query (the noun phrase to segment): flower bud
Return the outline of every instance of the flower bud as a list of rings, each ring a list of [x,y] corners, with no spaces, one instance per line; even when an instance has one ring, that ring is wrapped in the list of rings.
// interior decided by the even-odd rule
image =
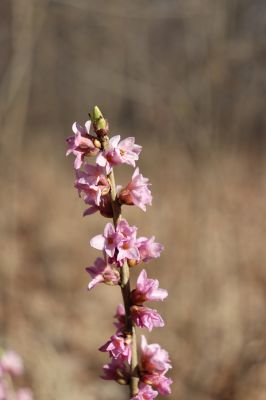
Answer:
[[[101,147],[101,142],[97,139],[95,138],[93,141],[93,142],[95,146],[95,147],[100,149]]]
[[[91,114],[90,115],[95,133],[97,134],[98,138],[102,138],[104,136],[108,136],[109,130],[108,122],[107,121],[103,116],[98,106],[95,106],[93,109]]]
[[[133,259],[129,259],[128,262],[128,266],[131,267],[135,267],[138,263],[138,261]]]

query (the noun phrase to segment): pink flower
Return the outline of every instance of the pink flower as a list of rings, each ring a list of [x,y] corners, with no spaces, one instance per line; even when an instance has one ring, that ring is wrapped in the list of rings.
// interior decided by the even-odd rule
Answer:
[[[99,348],[100,351],[105,352],[109,352],[110,356],[114,358],[114,359],[118,359],[122,361],[127,360],[129,364],[131,360],[131,351],[130,340],[129,338],[125,339],[122,335],[114,334],[106,344]]]
[[[114,165],[118,165],[123,163],[128,164],[135,167],[135,161],[137,160],[142,148],[141,146],[135,144],[135,137],[130,137],[120,141],[120,135],[112,137],[109,141],[109,150],[103,151],[97,156],[96,163],[101,166],[106,168],[106,172],[109,173]]]
[[[74,186],[78,189],[79,195],[84,194],[84,199],[85,203],[90,204],[96,204],[98,207],[100,204],[101,196],[105,195],[109,192],[110,188],[109,182],[104,174],[104,170],[102,167],[91,165],[86,163],[84,166],[84,171],[77,170],[76,174],[77,178]]]
[[[136,289],[132,291],[131,298],[133,304],[141,304],[145,301],[158,301],[163,300],[168,296],[168,292],[164,289],[159,288],[159,282],[158,280],[150,279],[147,278],[147,274],[145,270],[142,270],[137,280],[136,287]]]
[[[136,238],[137,228],[134,226],[129,226],[129,225],[125,219],[121,219],[117,225],[117,231],[120,236],[121,240],[119,242],[117,246],[118,253],[117,258],[118,261],[126,259],[130,259],[139,260],[139,252],[136,246]]]
[[[139,168],[136,168],[132,176],[131,182],[124,188],[120,191],[119,195],[119,199],[122,204],[132,205],[136,205],[144,211],[146,211],[146,205],[152,205],[152,196],[148,186],[150,186],[148,178],[144,178],[142,174],[139,173]]]
[[[91,276],[93,278],[91,282],[89,283],[88,287],[89,291],[91,289],[95,286],[100,283],[103,283],[111,285],[115,285],[119,284],[120,276],[119,272],[106,263],[106,261],[101,258],[97,258],[93,266],[87,267],[86,270]]]
[[[117,225],[116,230],[110,222],[105,227],[103,235],[98,235],[92,238],[90,242],[91,246],[99,250],[104,250],[109,257],[116,257],[116,261],[117,261],[121,264],[125,258],[139,260],[139,252],[136,246],[136,236],[137,228],[134,226],[130,227],[125,219],[121,219]]]
[[[19,389],[16,393],[16,400],[33,400],[33,398],[32,391],[30,389],[24,388]]]
[[[158,393],[159,392],[154,391],[149,385],[145,385],[142,383],[141,382],[140,387],[138,394],[132,398],[130,399],[133,400],[151,400],[157,397]]]
[[[162,374],[153,374],[151,375],[144,375],[142,378],[142,380],[146,383],[151,385],[162,395],[167,395],[171,393],[171,389],[170,386],[173,382],[171,378],[169,378]]]
[[[141,358],[140,362],[141,366],[141,370],[145,373],[149,375],[158,374],[165,374],[171,367],[169,356],[167,351],[161,348],[159,344],[147,344],[147,340],[143,334],[141,337]]]
[[[116,248],[121,239],[120,235],[117,233],[115,229],[111,223],[107,223],[104,229],[104,234],[97,235],[91,239],[90,243],[92,247],[97,249],[100,250],[104,250],[109,257],[113,257],[115,253]]]
[[[113,380],[125,383],[128,382],[129,378],[129,374],[125,365],[124,362],[119,359],[116,359],[112,358],[110,363],[104,365],[103,367],[104,375],[100,377],[102,377],[102,379],[107,380]]]
[[[72,127],[74,134],[66,139],[68,145],[68,149],[66,153],[67,156],[72,153],[76,156],[74,164],[75,169],[79,169],[81,166],[85,156],[93,156],[99,153],[99,149],[95,145],[93,140],[97,139],[90,135],[89,136],[89,132],[91,123],[92,122],[88,121],[85,123],[85,127],[82,127],[79,123],[75,122]]]
[[[142,328],[146,328],[150,331],[155,327],[162,327],[164,326],[164,322],[157,310],[152,309],[142,306],[137,306],[135,305],[131,307],[131,312],[132,318],[136,325],[137,326]]]
[[[143,237],[139,237],[136,244],[140,254],[140,258],[142,262],[146,262],[152,259],[160,257],[160,254],[164,248],[163,247],[160,243],[155,243],[154,241],[155,237],[154,236],[150,238]]]
[[[18,376],[22,374],[24,369],[22,360],[18,354],[11,350],[5,352],[2,356],[0,360],[0,365],[4,373],[5,372],[15,376]]]

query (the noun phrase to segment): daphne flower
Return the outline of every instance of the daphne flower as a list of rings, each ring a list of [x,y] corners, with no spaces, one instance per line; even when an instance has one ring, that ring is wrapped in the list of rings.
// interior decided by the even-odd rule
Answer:
[[[141,304],[145,301],[160,301],[165,299],[168,295],[168,294],[167,290],[159,288],[159,281],[156,279],[149,279],[147,278],[147,274],[145,270],[142,270],[137,280],[136,287],[136,289],[132,292],[131,297],[133,305],[134,304]]]
[[[5,352],[2,356],[0,360],[0,367],[2,371],[10,374],[14,376],[18,376],[22,374],[24,369],[22,360],[18,354],[11,350]]]
[[[85,128],[76,122],[73,124],[72,129],[74,134],[66,139],[68,145],[68,149],[66,155],[73,153],[76,158],[74,164],[75,169],[79,169],[81,166],[85,156],[93,156],[98,154],[99,150],[94,143],[96,138],[89,134],[90,126],[92,121],[87,121],[85,124]]]
[[[171,389],[170,386],[173,382],[172,379],[167,377],[163,374],[152,374],[150,375],[145,375],[141,378],[144,382],[149,384],[153,386],[161,395],[167,395],[171,393]]]
[[[117,229],[116,229],[121,238],[117,246],[118,253],[117,258],[118,261],[126,259],[130,259],[139,260],[139,252],[136,246],[136,238],[137,228],[134,226],[129,226],[129,225],[125,219],[121,219],[117,225]]]
[[[164,326],[164,322],[157,310],[152,309],[142,306],[137,306],[135,305],[131,307],[131,312],[132,318],[136,325],[137,326],[142,328],[146,328],[150,331],[155,327],[162,327]]]
[[[114,165],[118,165],[123,163],[128,164],[135,167],[135,161],[137,160],[142,148],[141,146],[135,144],[135,137],[130,137],[120,141],[120,134],[109,139],[109,150],[103,151],[97,156],[96,163],[101,166],[106,168],[106,172],[109,173]]]
[[[147,340],[143,334],[141,337],[141,370],[148,374],[152,374],[156,373],[161,374],[165,374],[171,367],[169,356],[167,351],[161,348],[159,344],[147,344]]]
[[[146,211],[146,205],[152,205],[152,196],[150,191],[148,187],[151,185],[148,178],[144,178],[142,174],[139,173],[139,168],[136,168],[132,176],[132,180],[127,186],[120,191],[119,195],[119,199],[122,204],[132,205],[136,205],[144,211]]]
[[[129,364],[131,360],[131,352],[130,339],[125,339],[122,335],[114,334],[106,344],[99,348],[100,351],[105,352],[109,352],[110,356],[116,359],[123,360],[127,360]]]
[[[104,365],[103,368],[104,375],[100,377],[105,380],[114,380],[119,382],[120,383],[127,383],[129,379],[129,374],[127,369],[123,361],[119,359],[116,359],[112,358],[110,363]]]
[[[153,390],[149,385],[145,385],[142,383],[141,382],[140,387],[138,394],[132,398],[130,399],[133,400],[151,400],[157,397],[158,393],[158,392]]]
[[[77,178],[74,186],[78,189],[79,195],[84,194],[84,199],[85,203],[89,204],[94,203],[98,206],[100,205],[101,196],[105,195],[109,192],[110,188],[109,182],[104,174],[104,169],[101,167],[88,164],[84,164],[84,171],[79,170],[76,172]]]
[[[116,285],[119,283],[120,277],[119,272],[106,263],[102,258],[97,258],[93,266],[87,267],[86,270],[91,276],[93,278],[91,282],[89,283],[88,288],[89,290],[93,288],[95,286],[100,283],[103,283],[111,285]]]
[[[91,246],[99,250],[104,250],[109,257],[114,257],[116,251],[117,251],[116,258],[117,261],[120,262],[125,259],[132,259],[139,260],[139,252],[136,246],[136,236],[137,228],[134,226],[130,227],[125,219],[121,219],[118,223],[116,228],[116,230],[110,222],[105,227],[103,235],[98,235],[92,238],[90,242]]]
[[[111,223],[107,223],[104,229],[104,234],[97,235],[90,240],[90,242],[91,246],[99,250],[104,250],[109,257],[113,257],[115,253],[116,247],[119,243],[121,240],[121,235],[118,234],[115,229]]]
[[[164,248],[160,243],[156,243],[154,242],[155,238],[154,236],[150,238],[142,237],[138,237],[136,244],[140,254],[140,258],[142,262],[146,262],[152,259],[160,257],[160,254]]]

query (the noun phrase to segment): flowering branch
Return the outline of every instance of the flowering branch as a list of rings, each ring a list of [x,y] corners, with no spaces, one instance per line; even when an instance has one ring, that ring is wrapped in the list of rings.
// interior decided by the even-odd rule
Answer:
[[[123,219],[121,211],[122,205],[135,205],[146,212],[146,205],[151,205],[152,199],[149,180],[141,175],[137,167],[134,172],[131,181],[123,188],[115,184],[114,167],[121,164],[127,164],[134,167],[142,148],[135,143],[135,139],[131,137],[120,141],[120,135],[109,138],[109,127],[98,107],[94,107],[91,117],[91,121],[87,121],[84,127],[76,123],[72,124],[74,134],[67,139],[68,146],[67,155],[73,153],[75,157],[74,165],[76,172],[75,186],[89,208],[85,210],[84,215],[89,215],[99,211],[101,215],[107,218],[112,218],[113,223],[107,223],[102,234],[97,235],[90,240],[91,246],[103,252],[103,258],[98,257],[92,266],[85,268],[92,278],[88,286],[89,290],[101,283],[112,285],[120,285],[124,303],[117,306],[115,327],[118,331],[98,350],[109,353],[112,362],[103,366],[104,374],[102,378],[108,380],[114,380],[121,384],[130,385],[130,400],[152,400],[159,394],[165,395],[170,393],[171,379],[166,377],[166,373],[171,367],[168,353],[157,344],[148,344],[146,338],[142,335],[140,356],[138,360],[136,334],[135,327],[146,328],[150,331],[155,327],[164,327],[164,321],[158,312],[143,305],[145,301],[160,301],[165,299],[168,294],[166,290],[159,288],[159,281],[148,278],[146,270],[142,270],[137,280],[136,288],[131,291],[130,282],[130,268],[143,262],[159,257],[164,246],[155,242],[155,238],[137,237],[137,227],[129,225],[127,221]],[[89,156],[97,156],[96,165],[90,164],[84,160]],[[88,133],[92,122],[95,135]]]

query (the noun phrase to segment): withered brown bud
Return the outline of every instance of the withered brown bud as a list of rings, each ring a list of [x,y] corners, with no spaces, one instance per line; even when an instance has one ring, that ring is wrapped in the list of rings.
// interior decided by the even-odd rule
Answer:
[[[128,265],[129,267],[133,267],[137,265],[138,264],[137,260],[133,259],[129,259],[128,261]]]

